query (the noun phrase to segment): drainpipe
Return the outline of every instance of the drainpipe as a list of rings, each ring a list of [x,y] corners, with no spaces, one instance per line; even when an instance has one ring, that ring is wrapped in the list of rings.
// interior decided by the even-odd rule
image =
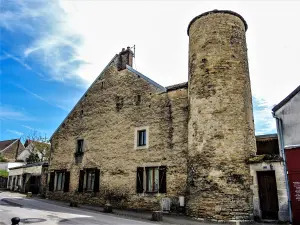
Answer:
[[[290,195],[289,182],[287,172],[286,158],[285,154],[284,143],[283,131],[282,126],[282,120],[274,114],[276,113],[274,112],[272,112],[273,117],[276,119],[276,124],[279,138],[280,142],[280,148],[283,159],[284,171],[286,183],[287,194],[288,198],[288,202],[289,218],[290,222],[292,222],[292,218],[291,201]]]

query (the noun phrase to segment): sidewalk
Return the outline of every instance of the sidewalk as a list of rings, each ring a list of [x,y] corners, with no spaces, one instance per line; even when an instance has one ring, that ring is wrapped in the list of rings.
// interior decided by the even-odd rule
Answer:
[[[164,213],[163,218],[163,222],[164,224],[189,225],[216,225],[239,224],[235,222],[229,223],[218,223],[209,221],[199,220],[187,216],[181,215]],[[115,215],[127,218],[131,218],[134,219],[134,218],[146,220],[148,221],[151,220],[152,213],[148,211],[142,211],[119,209],[113,209],[113,211],[112,215]],[[104,213],[104,208],[99,206],[95,206],[82,204],[79,204],[78,207],[79,208],[87,210],[96,211],[102,213]],[[54,204],[62,206],[69,207],[69,203],[60,201],[47,199],[43,199],[36,197],[33,198],[40,201],[45,201],[45,202]],[[240,222],[241,225],[249,225],[247,224],[256,225],[274,225],[278,223],[268,223],[246,222]]]
[[[163,222],[156,222],[159,224],[164,224],[169,225],[173,224],[180,225],[206,225],[235,224],[239,223],[219,223],[194,219],[183,215],[173,214],[164,213],[163,218]],[[113,213],[111,215],[123,217],[123,218],[134,219],[134,218],[146,221],[150,221],[152,214],[151,212],[147,211],[123,210],[117,209],[113,209]],[[10,192],[5,193],[9,193],[10,199],[1,199],[9,204],[20,207],[22,207],[22,205],[13,200],[15,199],[26,198],[26,195],[20,193]],[[32,199],[45,202],[46,203],[66,207],[70,209],[69,202],[65,202],[54,200],[47,199],[43,199],[38,197],[33,197]],[[103,207],[97,206],[87,205],[81,204],[83,205],[78,205],[78,209],[86,210],[91,211],[96,211],[100,213],[104,213]],[[251,224],[256,225],[276,225],[273,223],[254,223],[256,222],[250,223],[244,223],[240,222],[241,225]],[[1,198],[1,193],[0,196]]]

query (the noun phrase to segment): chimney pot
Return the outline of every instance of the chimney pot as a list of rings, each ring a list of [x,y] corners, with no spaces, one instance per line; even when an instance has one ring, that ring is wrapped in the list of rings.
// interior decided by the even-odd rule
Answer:
[[[133,57],[133,53],[130,48],[131,47],[127,47],[126,51],[125,48],[122,48],[122,50],[119,54],[118,58],[118,62],[117,67],[118,67],[118,71],[125,69],[126,69],[126,65],[128,65],[132,67]]]

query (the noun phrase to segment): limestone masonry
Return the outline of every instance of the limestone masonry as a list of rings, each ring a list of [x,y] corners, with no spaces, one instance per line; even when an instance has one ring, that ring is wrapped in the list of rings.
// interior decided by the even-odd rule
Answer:
[[[52,144],[49,171],[49,189],[47,194],[50,198],[68,200],[102,205],[109,202],[115,207],[155,210],[185,211],[188,215],[215,220],[231,220],[252,219],[253,204],[252,199],[250,168],[246,161],[256,152],[249,76],[245,32],[248,26],[240,15],[230,11],[211,11],[195,18],[188,27],[189,43],[189,67],[188,82],[167,87],[161,86],[131,67],[133,54],[129,47],[113,58],[51,137]]]

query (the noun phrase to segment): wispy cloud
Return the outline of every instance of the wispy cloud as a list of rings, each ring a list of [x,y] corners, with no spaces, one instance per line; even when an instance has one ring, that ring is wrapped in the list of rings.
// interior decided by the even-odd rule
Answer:
[[[254,115],[255,121],[254,119],[256,133],[257,135],[266,134],[276,133],[276,125],[275,120],[272,115],[272,111],[271,110],[273,106],[267,103],[264,99],[256,97],[253,97],[253,109]]]
[[[36,130],[32,127],[27,125],[23,125],[21,126],[30,130]]]
[[[6,131],[16,135],[21,136],[25,134],[19,131],[7,129]]]
[[[21,58],[11,54],[5,51],[3,51],[4,56],[0,56],[0,60],[12,59],[13,60],[22,66],[26,69],[33,72],[37,75],[41,77],[45,77],[41,73],[34,71],[30,65],[29,65],[22,59]]]
[[[7,106],[0,105],[0,120],[9,120],[26,121],[30,121],[34,120],[33,118],[29,116],[24,112],[20,111],[22,110],[14,109],[13,107],[9,106],[5,105]]]
[[[82,83],[83,79],[78,74],[78,68],[85,64],[84,60],[78,56],[78,48],[81,43],[81,38],[74,30],[68,29],[68,22],[66,12],[62,9],[58,0],[47,1],[25,0],[7,1],[1,5],[0,23],[0,27],[9,33],[13,33],[17,32],[26,38],[26,45],[23,44],[18,48],[13,49],[18,52],[7,53],[6,56],[14,60],[27,69],[34,71],[34,66],[27,63],[29,61],[39,65],[39,70],[44,71],[41,73],[37,72],[37,75],[47,74],[48,79],[59,81],[69,81],[74,78]],[[17,55],[22,57],[15,57]],[[5,0],[0,0],[1,2]]]
[[[49,105],[50,105],[57,108],[61,109],[65,111],[67,111],[69,110],[64,107],[58,104],[55,104],[49,101],[43,97],[33,92],[22,86],[18,84],[14,84],[16,87],[20,89],[29,94],[37,99],[46,103]]]

